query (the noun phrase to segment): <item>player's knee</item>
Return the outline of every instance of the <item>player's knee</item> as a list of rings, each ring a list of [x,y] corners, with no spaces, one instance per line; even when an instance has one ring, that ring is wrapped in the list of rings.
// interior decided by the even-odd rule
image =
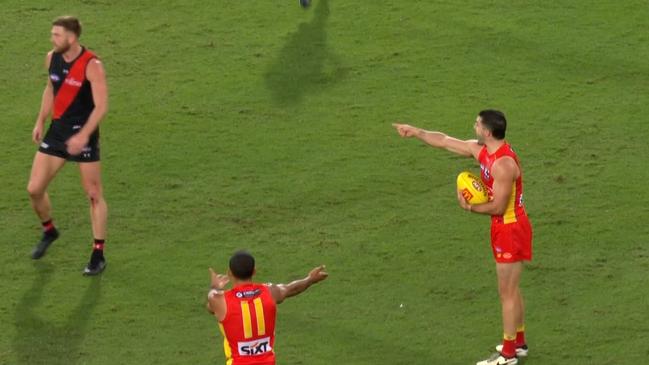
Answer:
[[[103,199],[100,187],[97,185],[92,185],[86,188],[86,193],[87,197],[91,204],[95,204]]]
[[[101,200],[102,198],[101,194],[100,194],[99,190],[96,190],[92,189],[87,191],[87,196],[91,204],[95,204]]]
[[[31,199],[37,199],[43,196],[45,192],[45,190],[39,186],[30,182],[27,187],[27,191]]]
[[[508,286],[509,285],[506,285],[499,287],[499,294],[501,298],[501,300],[513,300],[517,298],[518,298],[518,292],[516,287]]]

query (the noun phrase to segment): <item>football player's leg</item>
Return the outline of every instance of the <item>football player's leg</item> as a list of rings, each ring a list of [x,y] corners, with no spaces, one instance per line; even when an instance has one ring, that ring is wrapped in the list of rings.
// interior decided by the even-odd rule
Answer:
[[[510,357],[515,355],[515,343],[518,321],[520,320],[522,308],[519,307],[522,303],[520,299],[519,285],[522,268],[522,262],[514,262],[512,263],[496,263],[497,267],[498,285],[502,309],[503,331],[504,337],[502,354],[506,356]]]
[[[36,152],[33,163],[29,181],[27,186],[27,190],[30,198],[31,205],[39,218],[43,227],[43,234],[40,240],[34,248],[31,255],[33,259],[40,259],[46,252],[49,246],[58,238],[59,234],[52,221],[51,212],[51,205],[49,197],[47,193],[47,187],[57,173],[65,163],[65,159],[40,152]]]
[[[27,188],[32,206],[41,221],[46,221],[51,219],[51,204],[46,190],[49,184],[61,168],[65,163],[65,159],[56,156],[50,155],[40,152],[36,152],[33,163],[29,181]]]
[[[90,214],[94,239],[93,244],[93,249],[89,263],[84,270],[84,274],[89,275],[95,275],[103,271],[105,266],[104,249],[107,227],[107,204],[103,196],[103,189],[101,181],[101,164],[98,160],[94,162],[80,162],[79,167],[82,185],[87,195],[90,206]]]
[[[101,239],[106,239],[107,221],[107,204],[103,195],[103,189],[101,179],[101,164],[98,160],[97,162],[79,163],[79,167],[82,185],[89,201],[90,207],[90,212],[92,227],[94,238]]]

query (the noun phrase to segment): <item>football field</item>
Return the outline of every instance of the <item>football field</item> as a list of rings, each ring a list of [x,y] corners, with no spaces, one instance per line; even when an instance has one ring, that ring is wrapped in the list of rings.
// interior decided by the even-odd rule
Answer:
[[[224,273],[229,256],[240,247],[250,250],[257,259],[257,281],[280,283],[303,277],[314,266],[326,263],[330,278],[279,306],[275,349],[279,365],[454,365],[473,364],[489,355],[502,336],[495,270],[489,242],[489,217],[464,212],[455,199],[455,177],[462,170],[480,171],[476,162],[400,138],[390,124],[398,120],[465,139],[473,138],[474,118],[482,108],[502,109],[509,119],[507,138],[520,156],[524,174],[525,202],[534,230],[534,258],[524,271],[521,286],[526,299],[527,337],[531,355],[521,364],[624,365],[649,363],[649,116],[649,8],[646,1],[480,1],[314,0],[309,10],[292,1],[48,1],[3,0],[0,39],[0,86],[2,121],[0,160],[0,360],[1,365],[224,364],[222,340],[216,321],[205,309],[210,267]],[[63,14],[77,15],[85,26],[80,40],[103,58],[110,90],[110,111],[101,126],[103,183],[110,214],[106,247],[107,269],[99,278],[80,275],[90,255],[92,238],[87,203],[75,164],[67,164],[49,188],[55,221],[62,234],[43,259],[34,262],[28,255],[40,236],[39,222],[31,208],[26,188],[35,149],[30,137],[47,77],[44,62],[52,19]]]

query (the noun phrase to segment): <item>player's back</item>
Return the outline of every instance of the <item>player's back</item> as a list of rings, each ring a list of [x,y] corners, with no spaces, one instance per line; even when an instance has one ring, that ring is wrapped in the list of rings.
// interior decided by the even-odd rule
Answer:
[[[224,337],[224,348],[227,365],[275,365],[274,344],[275,334],[276,304],[268,287],[262,284],[244,283],[226,291],[224,295],[227,306],[227,311],[224,320],[220,322],[220,327]]]

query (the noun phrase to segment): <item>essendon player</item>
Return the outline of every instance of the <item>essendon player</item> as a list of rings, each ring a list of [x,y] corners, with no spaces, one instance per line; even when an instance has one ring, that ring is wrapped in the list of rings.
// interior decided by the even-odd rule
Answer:
[[[478,160],[481,167],[481,179],[488,188],[490,202],[478,205],[469,205],[458,190],[457,195],[460,206],[467,211],[491,216],[491,244],[496,266],[501,303],[504,335],[502,344],[496,347],[498,353],[486,360],[477,363],[480,365],[510,365],[519,363],[517,357],[527,356],[528,350],[525,340],[524,328],[524,309],[523,300],[519,287],[520,278],[523,267],[522,262],[532,260],[532,229],[523,204],[523,196],[522,173],[518,158],[509,144],[505,141],[506,119],[502,112],[494,110],[482,110],[475,121],[474,127],[477,139],[471,140],[460,140],[441,133],[428,131],[405,124],[393,124],[402,137],[415,137],[434,147],[443,148],[451,152]]]
[[[32,135],[33,141],[40,146],[35,156],[27,189],[34,209],[43,224],[43,236],[32,252],[32,259],[40,259],[54,240],[58,239],[59,233],[52,221],[51,206],[47,190],[49,184],[66,161],[78,162],[82,185],[89,199],[92,230],[94,237],[93,249],[90,260],[84,270],[84,275],[95,275],[102,272],[106,264],[103,252],[106,235],[107,205],[103,197],[100,170],[99,141],[99,124],[107,111],[108,105],[107,86],[103,65],[96,55],[78,43],[82,25],[77,18],[69,16],[56,18],[52,23],[51,40],[54,49],[47,54],[45,63],[48,71],[48,79],[42,98],[42,102]],[[52,122],[44,135],[45,120],[51,115]]]
[[[229,259],[229,269],[227,275],[217,274],[210,267],[211,279],[211,289],[208,294],[207,309],[217,318],[221,332],[224,337],[224,348],[227,365],[275,365],[275,355],[274,351],[275,335],[276,305],[281,303],[287,298],[300,294],[312,285],[326,279],[328,275],[325,271],[325,266],[320,266],[312,269],[304,279],[294,281],[288,284],[259,284],[252,281],[252,277],[255,273],[255,261],[252,255],[244,251],[238,251]],[[232,285],[231,290],[223,290],[229,281]]]

